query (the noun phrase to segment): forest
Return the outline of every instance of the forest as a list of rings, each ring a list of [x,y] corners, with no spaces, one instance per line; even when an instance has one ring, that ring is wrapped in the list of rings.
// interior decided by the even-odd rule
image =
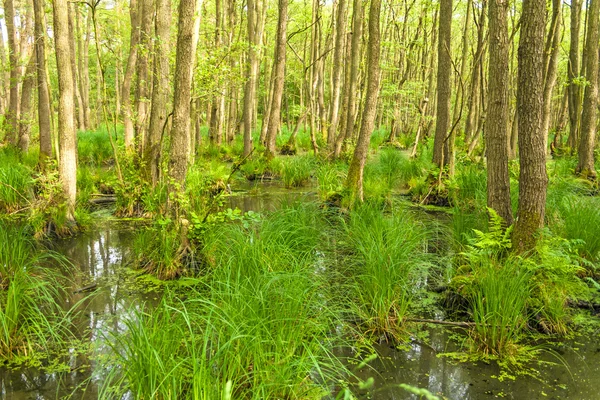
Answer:
[[[597,399],[600,388],[600,189],[597,175],[600,50],[600,0],[74,0],[3,0],[0,22],[0,399],[342,399]]]

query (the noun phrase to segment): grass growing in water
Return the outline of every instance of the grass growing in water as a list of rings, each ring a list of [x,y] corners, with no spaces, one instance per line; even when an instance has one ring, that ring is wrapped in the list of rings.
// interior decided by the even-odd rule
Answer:
[[[350,262],[347,273],[351,276],[353,296],[352,311],[362,324],[363,330],[372,335],[385,335],[401,339],[404,327],[404,320],[413,297],[424,283],[423,279],[430,261],[426,246],[427,230],[424,225],[416,221],[408,211],[401,208],[392,210],[391,215],[385,215],[380,208],[367,204],[352,211],[348,221],[344,223],[346,252],[350,254]]]
[[[327,293],[327,283],[315,266],[324,222],[322,212],[313,204],[286,206],[260,222],[251,225],[225,224],[208,232],[202,254],[207,264],[207,275],[188,291],[184,301],[167,293],[164,303],[150,314],[140,311],[128,324],[128,334],[115,336],[114,354],[120,367],[105,386],[131,392],[137,398],[226,399],[236,398],[253,399],[283,398],[319,399],[329,392],[328,384],[345,370],[333,356],[330,332],[336,324],[336,316],[323,293]]]
[[[23,229],[0,224],[0,359],[10,362],[38,364],[40,360],[47,357],[49,352],[61,345],[70,335],[66,315],[59,304],[62,285],[59,281],[56,263],[66,265],[64,260],[58,254],[47,251],[41,253],[37,251],[27,232]],[[51,261],[55,265],[48,265]]]

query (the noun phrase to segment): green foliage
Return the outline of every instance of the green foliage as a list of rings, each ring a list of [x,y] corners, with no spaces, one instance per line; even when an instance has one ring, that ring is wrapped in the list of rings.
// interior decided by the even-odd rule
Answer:
[[[64,283],[59,281],[59,268],[67,268],[66,260],[55,253],[47,250],[39,252],[29,237],[29,233],[23,228],[0,224],[0,361],[39,366],[41,359],[47,358],[53,350],[57,350],[71,335],[67,316],[61,307],[59,301]]]
[[[156,218],[151,226],[145,228],[137,235],[133,245],[133,251],[136,257],[138,265],[147,272],[151,273],[161,279],[172,279],[180,276],[183,272],[182,258],[180,253],[182,252],[182,239],[178,224],[169,218]]]
[[[316,205],[287,205],[267,218],[248,225],[227,223],[217,224],[206,235],[201,257],[207,265],[207,274],[193,286],[187,288],[184,301],[168,291],[161,305],[150,314],[138,310],[127,324],[127,334],[115,334],[113,355],[119,367],[105,384],[103,393],[109,397],[116,397],[129,390],[136,398],[251,399],[282,398],[319,399],[328,392],[327,383],[342,376],[345,368],[333,357],[330,333],[337,320],[323,295],[328,285],[315,266],[323,218]]]
[[[10,155],[5,149],[0,155],[0,212],[7,213],[13,213],[17,212],[28,205],[32,197],[32,188],[33,184],[32,171],[24,165],[19,162],[18,158]]]
[[[335,193],[339,193],[343,190],[343,186],[348,172],[348,165],[343,162],[331,162],[329,163],[323,163],[319,165],[315,173],[318,185],[318,195],[321,200],[326,200]]]
[[[558,212],[559,221],[555,221],[555,228],[561,235],[568,239],[581,241],[579,248],[580,254],[594,261],[600,260],[600,201],[595,197],[585,197],[570,195],[566,195],[562,199],[555,208]]]
[[[77,138],[78,158],[81,163],[92,166],[99,166],[109,164],[114,156],[108,135],[113,132],[112,128],[109,130],[108,130],[103,126],[94,131],[78,131]],[[122,138],[123,128],[119,127],[117,132],[119,140]]]
[[[524,258],[507,251],[511,248],[510,229],[503,229],[501,218],[491,211],[490,230],[486,233],[478,231],[463,255],[465,264],[458,269],[459,274],[452,279],[451,287],[467,299],[471,315],[475,324],[471,334],[475,348],[486,355],[514,361],[519,351],[519,343],[525,333],[527,325],[537,326],[544,332],[563,334],[568,332],[567,299],[585,296],[586,290],[585,284],[577,277],[582,270],[573,243],[553,236],[547,231],[538,241],[535,251]]]
[[[285,186],[288,188],[304,186],[309,182],[316,167],[316,162],[314,157],[309,155],[301,155],[303,156],[285,157],[279,157],[271,161],[271,167],[272,171],[280,176]]]
[[[416,221],[408,211],[396,208],[388,217],[377,207],[367,204],[352,211],[348,221],[343,226],[345,237],[341,245],[349,255],[347,273],[351,279],[352,295],[352,312],[360,322],[362,329],[369,335],[386,335],[398,339],[403,336],[404,322],[412,299],[422,285],[430,260],[426,250],[426,236],[428,232],[424,225]]]

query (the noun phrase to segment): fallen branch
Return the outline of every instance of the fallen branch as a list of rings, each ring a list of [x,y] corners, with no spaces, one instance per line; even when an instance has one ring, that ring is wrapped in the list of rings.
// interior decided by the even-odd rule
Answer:
[[[407,322],[428,323],[440,325],[453,326],[458,327],[469,328],[475,326],[475,322],[459,322],[447,321],[431,319],[409,318],[406,319]]]

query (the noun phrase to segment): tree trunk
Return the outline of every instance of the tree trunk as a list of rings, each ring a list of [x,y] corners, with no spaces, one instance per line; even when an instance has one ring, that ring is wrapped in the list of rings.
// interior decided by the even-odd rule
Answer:
[[[136,87],[134,103],[134,108],[136,113],[134,123],[135,138],[141,154],[143,153],[143,147],[145,140],[146,129],[148,125],[149,81],[149,57],[152,40],[152,28],[154,4],[154,0],[139,0],[141,13],[140,32],[139,46],[141,51],[138,51],[136,68],[137,72],[136,77]],[[125,137],[125,145],[128,150],[132,150],[134,143],[134,137]]]
[[[19,94],[19,81],[20,77],[19,60],[19,54],[16,41],[15,18],[15,10],[13,0],[4,0],[4,7],[5,19],[8,37],[9,64],[10,76],[10,87],[9,102],[5,117],[5,130],[6,134],[5,139],[9,141],[12,145],[17,145]]]
[[[76,3],[69,3],[68,12],[69,41],[71,60],[71,68],[73,76],[74,96],[74,101],[76,108],[76,112],[74,116],[78,130],[85,130],[86,128],[84,124],[84,112],[82,104],[82,99],[80,94],[77,64],[75,29],[74,14],[78,12]]]
[[[590,0],[588,15],[588,24],[584,58],[586,61],[585,72],[585,76],[587,83],[584,94],[583,111],[581,119],[581,137],[579,145],[579,160],[576,172],[580,175],[586,178],[593,179],[597,178],[594,163],[594,151],[597,122],[598,92],[598,71],[599,63],[598,52],[599,32],[600,0]]]
[[[343,143],[351,137],[353,132],[356,118],[356,108],[357,98],[356,94],[359,76],[360,63],[363,16],[362,0],[353,0],[353,7],[352,36],[351,44],[350,73],[349,84],[346,89],[349,94],[348,104],[346,114],[345,130],[339,134],[335,144],[334,157],[337,158],[342,154]]]
[[[509,79],[508,25],[507,20],[508,0],[490,0],[489,9],[489,38],[490,42],[489,61],[488,96],[487,118],[485,124],[485,139],[487,158],[487,205],[495,211],[503,218],[507,226],[512,224],[513,218],[510,197],[510,180],[508,166],[508,85]]]
[[[21,96],[19,126],[19,138],[18,145],[21,151],[27,152],[29,148],[31,128],[31,126],[35,123],[32,112],[32,103],[33,91],[35,84],[36,60],[35,53],[32,53],[26,69],[22,85]]]
[[[246,72],[246,79],[244,91],[243,114],[244,144],[244,149],[243,153],[244,157],[248,156],[252,151],[253,147],[252,138],[254,104],[256,100],[257,82],[260,61],[259,56],[260,52],[259,48],[262,40],[264,26],[263,11],[264,4],[262,0],[247,0],[247,6],[248,10],[247,19],[248,47],[248,58]]]
[[[181,0],[179,6],[178,26],[179,30],[177,38],[174,84],[173,119],[171,131],[169,174],[175,183],[179,185],[179,191],[184,188],[187,170],[190,136],[190,106],[192,82],[192,75],[198,37],[199,19],[199,0]]]
[[[131,84],[137,62],[138,49],[138,45],[140,38],[140,30],[141,16],[143,9],[143,0],[130,0],[130,17],[131,23],[130,46],[130,50],[121,88],[121,99],[122,115],[124,126],[124,135],[126,142],[132,144],[134,135],[133,112],[131,97]]]
[[[556,83],[558,66],[558,60],[560,45],[562,20],[561,15],[561,0],[552,0],[553,6],[552,21],[545,49],[544,74],[544,114],[543,125],[546,151],[549,151],[547,146],[551,116],[552,100],[552,94]]]
[[[335,154],[335,142],[339,121],[340,103],[342,78],[344,69],[343,56],[344,58],[344,41],[346,34],[346,0],[339,0],[337,8],[334,55],[333,62],[332,87],[332,91],[331,108],[330,112],[328,136],[327,137],[328,149],[331,154]]]
[[[58,116],[60,156],[59,167],[59,173],[68,208],[67,219],[73,221],[76,197],[76,173],[77,164],[76,153],[75,122],[73,117],[75,113],[74,96],[74,86],[69,35],[68,11],[69,5],[68,0],[53,0],[53,9],[54,22],[53,31],[54,35],[59,91],[59,103]]]
[[[284,87],[285,75],[287,31],[287,17],[288,0],[279,0],[279,10],[276,42],[274,60],[274,81],[271,105],[269,115],[266,136],[266,145],[265,154],[267,159],[271,159],[275,156],[276,138],[280,128],[281,108]]]
[[[518,118],[518,141],[520,152],[519,202],[516,226],[513,235],[513,247],[517,252],[521,252],[533,249],[536,242],[536,231],[544,225],[546,194],[548,179],[546,171],[546,152],[544,147],[543,116],[543,97],[544,83],[543,78],[544,64],[544,40],[546,24],[546,0],[524,0],[521,21],[521,27],[519,47],[518,87],[517,96]]]
[[[436,127],[434,142],[433,162],[441,168],[449,163],[450,156],[448,136],[450,125],[451,77],[452,66],[451,53],[452,0],[440,0],[438,47],[437,98]]]
[[[367,51],[367,91],[363,111],[362,122],[357,143],[349,169],[347,179],[345,185],[351,196],[351,200],[358,199],[362,201],[364,197],[363,192],[363,177],[364,167],[368,153],[370,139],[374,126],[377,108],[377,102],[379,89],[380,71],[380,25],[379,27],[380,18],[381,0],[371,0],[368,27],[369,35]]]
[[[470,94],[468,102],[468,111],[465,126],[465,143],[470,143],[477,134],[477,124],[480,101],[480,96],[479,92],[480,84],[480,71],[482,67],[482,63],[484,50],[486,14],[487,4],[487,0],[483,2],[479,19],[477,35],[477,44],[474,56],[473,65],[470,88]]]
[[[582,0],[571,0],[571,10],[570,29],[571,33],[569,53],[568,71],[569,111],[569,118],[570,128],[568,141],[568,145],[571,149],[575,149],[578,145],[579,141],[579,134],[581,110],[581,91],[579,85],[575,80],[579,75],[580,66],[579,61],[579,50],[580,30],[581,20]]]
[[[48,88],[48,78],[46,72],[46,63],[45,44],[46,30],[44,4],[44,0],[34,0],[35,36],[36,69],[38,97],[38,117],[40,148],[40,152],[39,163],[43,166],[45,159],[52,156],[51,121],[50,98]]]
[[[144,156],[148,172],[147,176],[155,187],[160,177],[160,165],[161,139],[163,128],[167,119],[168,109],[167,105],[169,96],[169,76],[170,70],[169,65],[170,47],[171,7],[171,0],[156,0],[156,10],[154,56],[154,69],[152,94],[149,129],[144,148]]]

